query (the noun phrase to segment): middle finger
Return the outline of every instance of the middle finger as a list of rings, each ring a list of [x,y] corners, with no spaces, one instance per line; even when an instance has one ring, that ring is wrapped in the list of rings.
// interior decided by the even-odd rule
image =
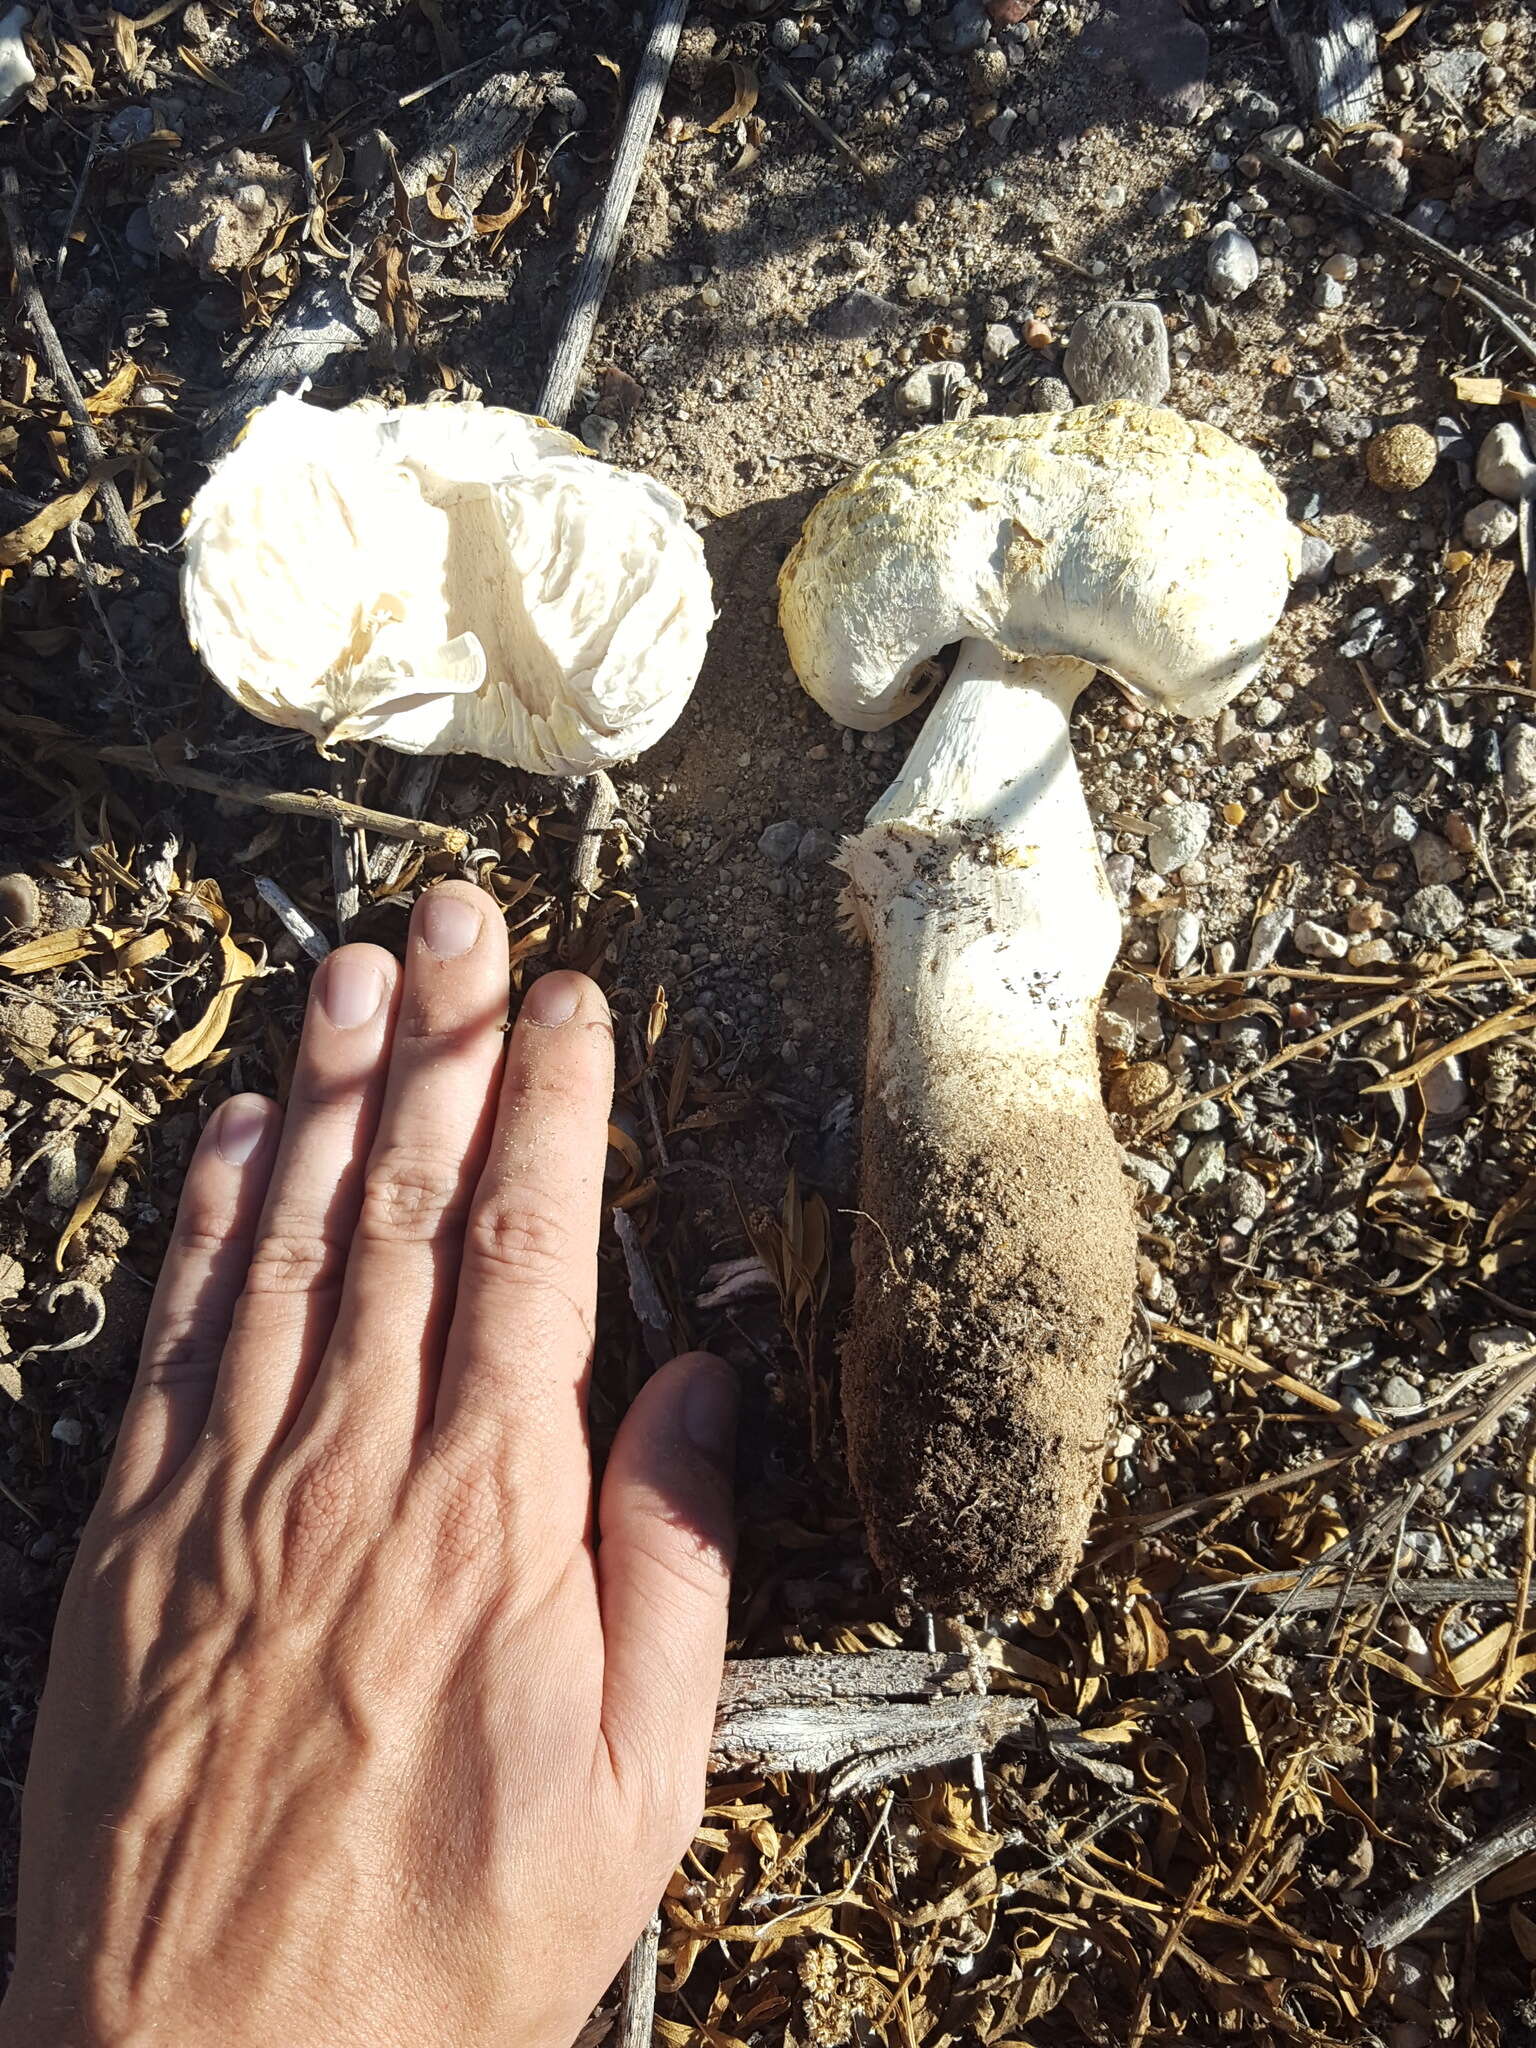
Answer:
[[[404,984],[379,1124],[364,1172],[361,1199],[333,1335],[296,1429],[384,1431],[400,1439],[419,1430],[432,1409],[443,1342],[454,1302],[465,1214],[485,1155],[502,1058],[509,989],[507,930],[495,900],[471,884],[451,881],[429,889],[415,906],[407,946]]]

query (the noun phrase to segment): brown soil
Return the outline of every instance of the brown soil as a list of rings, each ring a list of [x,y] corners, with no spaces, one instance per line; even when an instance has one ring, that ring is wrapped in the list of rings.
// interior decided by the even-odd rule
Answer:
[[[855,1243],[855,1311],[843,1355],[843,1398],[850,1464],[878,1565],[928,1606],[947,1612],[1035,1608],[1049,1603],[1077,1565],[1099,1487],[1102,1450],[1114,1403],[1134,1284],[1135,1231],[1118,1149],[1104,1117],[1048,1113],[959,1087],[945,1091],[944,1145],[936,1144],[933,1122],[893,1124],[877,1112],[864,1121],[861,1221]]]

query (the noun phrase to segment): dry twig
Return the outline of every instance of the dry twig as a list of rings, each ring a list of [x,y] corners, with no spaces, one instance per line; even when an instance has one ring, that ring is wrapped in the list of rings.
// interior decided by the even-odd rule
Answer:
[[[1443,1868],[1373,1915],[1362,1930],[1361,1938],[1367,1947],[1392,1948],[1412,1937],[1483,1880],[1536,1849],[1536,1806],[1531,1807],[1451,1860]]]

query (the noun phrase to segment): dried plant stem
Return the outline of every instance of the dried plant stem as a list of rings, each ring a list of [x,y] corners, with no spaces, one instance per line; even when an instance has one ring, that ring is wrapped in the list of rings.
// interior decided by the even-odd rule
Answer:
[[[634,1945],[623,1974],[615,2048],[651,2048],[654,2026],[657,1966],[661,1925],[659,1914],[655,1914]]]
[[[556,425],[563,425],[572,406],[627,221],[676,50],[688,0],[655,0],[635,84],[626,110],[607,185],[548,366],[537,410]]]
[[[11,250],[18,306],[42,353],[74,426],[73,439],[78,460],[87,468],[104,463],[108,455],[91,419],[86,399],[65,353],[40,288],[21,215],[19,185],[14,169],[0,169],[0,205]],[[113,543],[124,552],[136,552],[138,543],[117,486],[108,476],[97,486],[104,520]]]
[[[1536,304],[1419,228],[1376,207],[1296,159],[1262,148],[1253,152],[1264,165],[1312,193],[1370,221],[1376,227],[1405,244],[1419,259],[1461,278],[1476,287],[1479,292],[1526,317],[1536,320]]]
[[[1391,1948],[1411,1938],[1447,1908],[1488,1877],[1536,1849],[1536,1806],[1532,1806],[1446,1864],[1441,1870],[1417,1884],[1396,1901],[1378,1911],[1363,1927],[1361,1939],[1368,1948]]]
[[[595,894],[602,846],[605,834],[617,811],[618,800],[612,779],[599,768],[586,779],[587,801],[580,827],[572,868],[573,920],[578,925],[583,921],[587,907]]]
[[[465,853],[471,840],[465,829],[401,817],[350,802],[324,791],[295,792],[230,781],[184,764],[164,761],[148,747],[97,743],[39,716],[0,711],[0,730],[39,738],[102,763],[249,808],[346,825],[388,839],[408,841],[453,854]]]

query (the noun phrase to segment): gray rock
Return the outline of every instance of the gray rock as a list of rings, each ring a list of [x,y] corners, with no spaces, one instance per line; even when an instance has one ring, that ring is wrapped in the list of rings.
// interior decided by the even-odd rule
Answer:
[[[1226,1173],[1226,1146],[1221,1138],[1208,1135],[1196,1138],[1182,1164],[1180,1177],[1182,1187],[1187,1194],[1196,1195],[1208,1192],[1222,1183]]]
[[[1257,281],[1260,270],[1259,254],[1253,243],[1229,221],[1218,227],[1208,246],[1206,261],[1206,281],[1208,294],[1219,302],[1229,302],[1239,297]]]
[[[1280,401],[1283,409],[1291,414],[1309,411],[1326,402],[1330,392],[1327,383],[1320,377],[1307,375],[1295,377],[1283,388]]]
[[[1451,106],[1459,108],[1479,87],[1488,60],[1481,51],[1464,46],[1426,52],[1420,60],[1420,69],[1424,86]]]
[[[1075,409],[1075,402],[1071,389],[1062,378],[1051,376],[1044,376],[1035,379],[1026,387],[1023,396],[1024,403],[1029,411],[1037,413],[1063,412]]]
[[[1305,957],[1323,960],[1336,960],[1344,958],[1348,951],[1349,941],[1341,934],[1308,918],[1297,924],[1294,935],[1294,943],[1297,951]]]
[[[1345,304],[1347,293],[1346,285],[1327,274],[1319,274],[1314,283],[1312,296],[1314,308],[1321,311],[1337,311]]]
[[[45,1192],[47,1202],[55,1208],[68,1209],[75,1205],[89,1175],[84,1139],[78,1132],[60,1131],[48,1139],[44,1162]]]
[[[795,854],[797,864],[805,868],[815,868],[831,860],[838,850],[837,836],[820,827],[810,827],[800,838]]]
[[[1341,1409],[1357,1420],[1373,1422],[1378,1419],[1375,1410],[1361,1388],[1353,1382],[1345,1382],[1339,1386],[1338,1397]]]
[[[793,17],[781,16],[773,22],[770,32],[770,43],[774,50],[782,54],[789,54],[798,49],[801,39],[799,26]]]
[[[1178,0],[1107,0],[1096,21],[1091,16],[1080,37],[1083,54],[1092,64],[1112,61],[1132,76],[1166,121],[1187,125],[1196,119],[1205,103],[1210,41],[1204,28],[1190,18]]]
[[[1191,964],[1199,949],[1202,933],[1201,921],[1195,913],[1186,908],[1172,907],[1162,912],[1157,923],[1160,946],[1169,972],[1180,973]]]
[[[1379,815],[1373,835],[1377,845],[1383,848],[1410,845],[1420,830],[1418,821],[1410,810],[1402,803],[1392,803]]]
[[[1079,400],[1085,403],[1121,399],[1156,405],[1168,394],[1171,378],[1167,328],[1158,306],[1146,300],[1105,303],[1084,313],[1073,326],[1063,360],[1064,375]]]
[[[1513,1365],[1521,1355],[1531,1348],[1531,1336],[1529,1330],[1513,1326],[1490,1326],[1470,1332],[1468,1339],[1469,1354],[1474,1366]]]
[[[1211,1412],[1215,1404],[1215,1394],[1209,1371],[1199,1360],[1181,1357],[1164,1364],[1159,1370],[1156,1383],[1157,1396],[1167,1407],[1171,1414],[1189,1416]]]
[[[1230,1211],[1235,1220],[1255,1222],[1263,1215],[1267,1205],[1267,1192],[1263,1182],[1255,1175],[1247,1171],[1239,1171],[1230,1178],[1227,1185],[1227,1198]]]
[[[769,826],[762,834],[757,843],[759,852],[776,865],[783,866],[795,858],[804,835],[802,826],[794,820],[785,820]]]
[[[1255,918],[1251,933],[1246,965],[1247,971],[1255,971],[1270,966],[1275,960],[1295,921],[1293,909],[1278,908],[1261,914]]]
[[[834,339],[865,339],[900,327],[907,317],[902,308],[881,295],[855,287],[828,304],[821,316],[821,325],[824,332]]]
[[[1484,439],[1479,450],[1476,468],[1477,482],[1496,499],[1515,502],[1536,490],[1536,462],[1527,446],[1523,432],[1516,423],[1505,421],[1494,427]]]
[[[1449,885],[1441,883],[1421,887],[1410,896],[1403,912],[1402,923],[1407,930],[1433,942],[1449,937],[1461,928],[1466,918],[1466,908]]]
[[[1442,836],[1427,829],[1418,831],[1409,847],[1420,884],[1453,884],[1463,879],[1467,871],[1467,862]]]
[[[1380,1400],[1384,1410],[1398,1412],[1417,1409],[1423,1406],[1423,1393],[1401,1374],[1393,1374],[1387,1380],[1381,1391]]]
[[[1152,820],[1148,843],[1149,860],[1157,873],[1165,875],[1174,873],[1198,856],[1208,840],[1212,819],[1210,807],[1197,800],[1185,800],[1158,810]]]
[[[0,933],[29,930],[36,926],[40,915],[40,900],[37,884],[25,871],[17,870],[0,875]]]
[[[849,54],[839,81],[840,90],[845,95],[867,97],[883,84],[893,65],[896,53],[894,42],[877,36]]]
[[[1117,903],[1123,908],[1129,904],[1134,884],[1135,862],[1131,854],[1115,854],[1106,859],[1104,864],[1106,876]]]
[[[1168,1168],[1158,1162],[1144,1156],[1125,1151],[1122,1155],[1122,1163],[1129,1174],[1142,1185],[1158,1196],[1165,1193],[1171,1181],[1171,1174]]]
[[[935,44],[941,49],[960,54],[976,49],[989,40],[991,29],[990,21],[980,0],[960,0],[960,4],[934,22],[931,32]]]
[[[995,322],[988,325],[983,336],[982,353],[984,360],[990,364],[996,365],[1006,362],[1022,345],[1020,336],[1016,329],[1006,323]]]
[[[1501,752],[1502,779],[1506,799],[1512,811],[1522,812],[1536,801],[1536,725],[1521,723],[1513,726],[1504,737]]]
[[[1354,577],[1368,574],[1380,567],[1385,557],[1385,551],[1379,543],[1367,537],[1344,545],[1338,550],[1335,560],[1337,568],[1342,575]]]
[[[1470,508],[1462,520],[1462,534],[1468,545],[1474,548],[1492,550],[1505,546],[1518,532],[1518,516],[1512,506],[1495,498],[1489,498]]]
[[[147,105],[135,104],[120,108],[106,123],[106,133],[111,142],[120,149],[128,149],[147,141],[154,132],[156,124],[153,110]]]
[[[943,404],[946,393],[961,386],[967,381],[963,365],[952,361],[920,365],[905,377],[896,388],[895,399],[896,409],[907,417],[915,417],[938,411]]]
[[[1474,163],[1474,175],[1479,185],[1497,200],[1515,200],[1536,191],[1536,118],[1520,115],[1488,132],[1479,144]]]
[[[1178,1129],[1190,1135],[1198,1135],[1220,1130],[1223,1119],[1220,1103],[1212,1101],[1195,1103],[1178,1117]]]
[[[989,138],[1001,146],[1008,143],[1019,120],[1018,110],[1012,107],[1005,107],[986,125]]]
[[[1410,188],[1410,175],[1407,166],[1400,157],[1388,156],[1369,161],[1358,166],[1350,176],[1350,188],[1356,197],[1386,213],[1394,215],[1400,213],[1407,202]]]
[[[584,417],[580,424],[579,432],[582,442],[603,460],[610,459],[621,432],[620,423],[602,414],[594,413]]]
[[[1297,581],[1308,583],[1318,583],[1326,576],[1333,565],[1336,551],[1332,543],[1317,535],[1303,533],[1299,563],[1296,574]]]
[[[95,918],[95,910],[90,897],[57,884],[45,883],[41,890],[44,923],[49,930],[83,930],[89,928]]]

